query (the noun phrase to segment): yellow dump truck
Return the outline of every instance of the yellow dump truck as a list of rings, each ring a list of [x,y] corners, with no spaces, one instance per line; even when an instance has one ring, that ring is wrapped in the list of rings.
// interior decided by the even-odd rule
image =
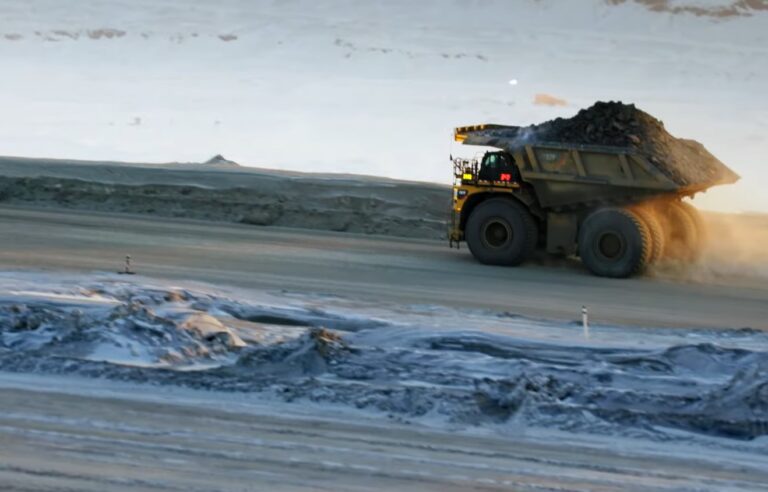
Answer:
[[[537,249],[560,255],[578,255],[589,270],[598,276],[625,277],[639,273],[648,265],[663,259],[693,261],[698,257],[705,232],[698,211],[682,200],[715,185],[735,182],[739,177],[725,166],[706,159],[684,165],[698,167],[684,176],[663,172],[666,168],[634,148],[532,141],[521,127],[488,124],[455,128],[454,139],[465,144],[496,148],[477,159],[452,158],[455,178],[449,237],[452,246],[465,241],[474,257],[485,264],[514,266],[527,261]]]

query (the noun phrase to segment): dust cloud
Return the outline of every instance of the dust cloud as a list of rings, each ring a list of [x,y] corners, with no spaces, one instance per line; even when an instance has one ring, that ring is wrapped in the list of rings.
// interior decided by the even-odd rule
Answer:
[[[697,260],[691,263],[676,261],[672,259],[664,259],[652,267],[649,274],[663,278],[672,278],[694,282],[715,283],[742,279],[745,283],[763,283],[768,281],[768,214],[749,213],[737,214],[729,214],[713,212],[701,212],[701,223],[704,229],[701,255]]]

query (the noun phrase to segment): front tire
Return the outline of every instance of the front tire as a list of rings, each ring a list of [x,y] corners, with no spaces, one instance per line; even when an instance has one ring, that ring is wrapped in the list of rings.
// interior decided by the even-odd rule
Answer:
[[[469,248],[474,257],[482,263],[492,265],[516,266],[527,260],[532,256],[536,246],[538,235],[537,225],[534,219],[525,207],[514,199],[494,198],[479,204],[472,212],[468,220],[465,230],[465,237]]]
[[[650,258],[652,242],[648,228],[636,214],[628,210],[619,208],[604,208],[594,212],[585,219],[581,226],[579,237],[579,253],[584,264],[592,273],[599,276],[615,278],[624,278],[638,273],[644,269]]]

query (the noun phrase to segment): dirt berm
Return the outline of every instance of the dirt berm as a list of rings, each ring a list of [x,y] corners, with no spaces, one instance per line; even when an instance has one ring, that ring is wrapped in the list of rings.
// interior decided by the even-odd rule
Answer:
[[[52,207],[141,214],[243,223],[264,226],[278,226],[421,238],[445,239],[451,197],[450,190],[446,185],[402,181],[362,176],[309,174],[285,172],[219,164],[139,164],[0,157],[0,204]]]

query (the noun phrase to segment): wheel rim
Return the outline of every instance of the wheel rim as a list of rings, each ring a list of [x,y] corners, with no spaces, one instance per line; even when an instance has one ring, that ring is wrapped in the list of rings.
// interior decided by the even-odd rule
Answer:
[[[481,232],[481,237],[485,245],[491,248],[497,249],[503,247],[511,241],[513,237],[513,232],[511,227],[506,221],[496,218],[487,221],[483,226]]]
[[[613,261],[617,260],[621,258],[626,248],[625,241],[621,235],[613,231],[608,231],[601,233],[597,240],[597,250],[601,256],[608,260]]]

